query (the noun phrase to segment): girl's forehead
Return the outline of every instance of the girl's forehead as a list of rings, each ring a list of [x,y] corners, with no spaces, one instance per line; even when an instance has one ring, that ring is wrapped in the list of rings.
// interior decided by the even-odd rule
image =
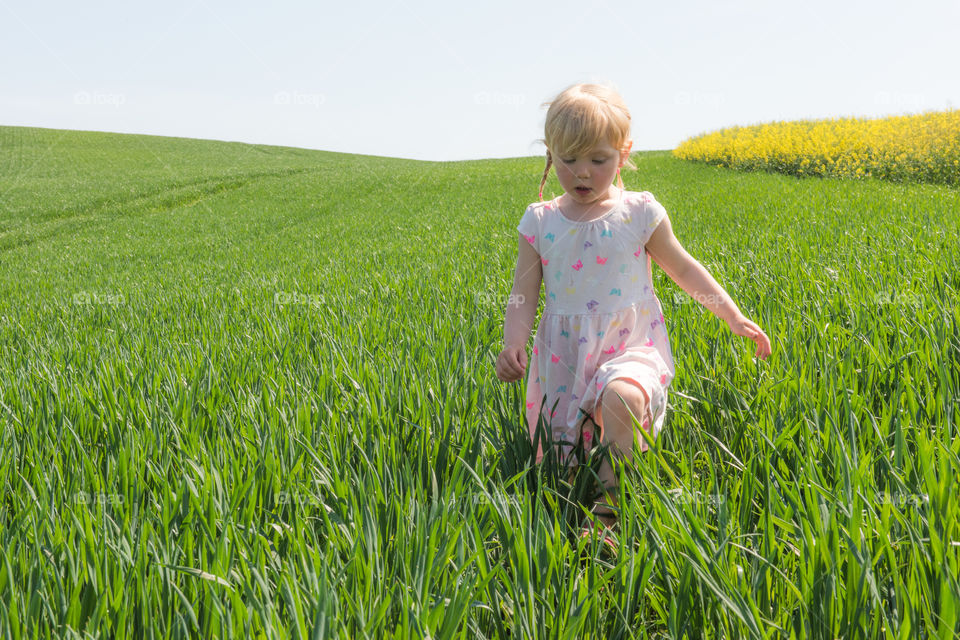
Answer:
[[[616,152],[616,148],[606,141],[602,141],[597,143],[590,147],[586,148],[583,152],[585,154],[594,154]],[[580,152],[577,150],[567,150],[566,153],[575,153]]]

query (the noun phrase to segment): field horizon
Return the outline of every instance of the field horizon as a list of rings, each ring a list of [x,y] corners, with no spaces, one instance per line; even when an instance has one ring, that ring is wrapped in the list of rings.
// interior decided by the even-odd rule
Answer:
[[[362,154],[345,151],[340,151],[264,143],[255,143],[236,140],[228,140],[159,134],[133,133],[92,129],[65,129],[53,127],[42,127],[30,125],[8,125],[0,124],[0,128],[17,129],[31,129],[52,132],[65,132],[89,134],[100,134],[122,136],[138,136],[146,138],[163,138],[184,141],[200,141],[214,143],[236,144],[292,150],[340,154],[344,155],[383,159],[442,164],[464,162],[495,160],[508,160],[541,157],[532,155],[457,159],[453,160],[429,160],[374,154]],[[660,152],[668,152],[672,149],[634,149],[631,153]]]

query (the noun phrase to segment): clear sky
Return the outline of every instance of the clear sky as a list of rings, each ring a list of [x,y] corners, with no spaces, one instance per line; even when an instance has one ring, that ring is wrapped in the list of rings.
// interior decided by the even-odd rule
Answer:
[[[0,124],[151,134],[239,141],[439,161],[541,155],[545,108],[540,105],[573,82],[610,82],[621,91],[633,115],[634,150],[673,148],[685,138],[722,127],[801,118],[890,115],[960,107],[960,0],[872,1],[818,0],[779,2],[756,0],[526,2],[522,0],[466,2],[399,0],[343,2],[231,2],[215,0],[171,0],[165,3],[0,1]]]

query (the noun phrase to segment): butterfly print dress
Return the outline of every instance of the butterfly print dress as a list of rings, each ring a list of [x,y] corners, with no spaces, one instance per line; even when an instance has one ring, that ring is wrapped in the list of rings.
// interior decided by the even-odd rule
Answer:
[[[539,254],[542,266],[545,300],[526,377],[525,416],[531,439],[535,439],[538,417],[542,415],[554,438],[571,444],[561,448],[561,459],[566,459],[587,417],[595,424],[597,401],[609,381],[622,377],[644,389],[649,400],[646,415],[637,417],[652,437],[661,431],[664,421],[668,388],[674,376],[674,364],[661,306],[652,286],[650,257],[645,250],[646,242],[667,213],[649,192],[621,191],[617,204],[599,217],[582,223],[567,218],[558,205],[558,199],[529,205],[516,228]],[[538,447],[537,463],[543,458],[543,446]],[[648,447],[638,436],[642,452]],[[588,448],[598,442],[584,441]]]

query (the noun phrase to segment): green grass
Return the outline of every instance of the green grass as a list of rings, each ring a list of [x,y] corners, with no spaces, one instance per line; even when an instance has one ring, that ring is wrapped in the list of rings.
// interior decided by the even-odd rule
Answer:
[[[538,192],[541,158],[435,163],[186,139],[0,127],[0,634],[4,637],[428,637],[951,638],[960,626],[960,446],[956,417],[960,384],[958,191],[945,187],[748,174],[675,160],[667,151],[635,154],[638,171],[623,173],[628,189],[649,190],[666,206],[680,241],[769,335],[775,349],[767,362],[656,269],[655,277],[677,363],[664,433],[624,474],[621,490],[623,551],[613,559],[572,527],[592,488],[589,468],[570,487],[552,464],[535,468],[522,419],[522,383],[503,384],[493,375],[517,250],[516,221]]]

